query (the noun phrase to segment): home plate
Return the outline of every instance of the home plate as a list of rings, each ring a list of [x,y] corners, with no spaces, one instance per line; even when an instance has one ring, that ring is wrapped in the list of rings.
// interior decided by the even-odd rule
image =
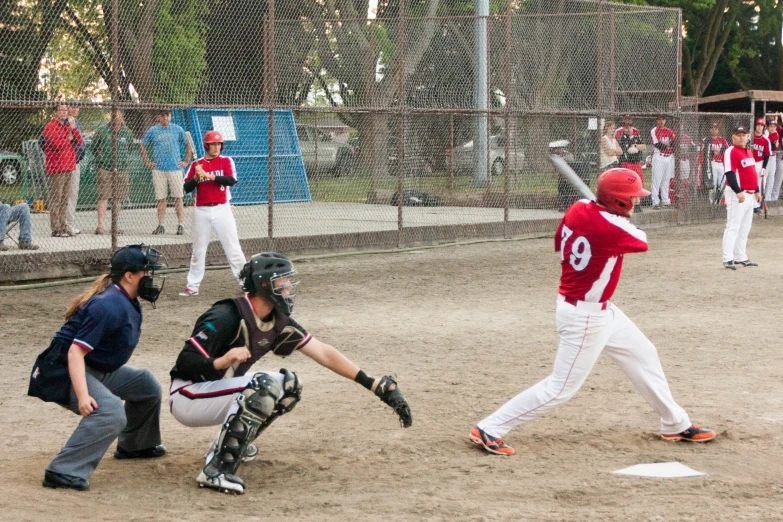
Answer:
[[[663,463],[639,464],[615,471],[612,473],[627,475],[656,478],[684,478],[691,477],[706,476],[706,474],[695,470],[678,462],[667,462]]]

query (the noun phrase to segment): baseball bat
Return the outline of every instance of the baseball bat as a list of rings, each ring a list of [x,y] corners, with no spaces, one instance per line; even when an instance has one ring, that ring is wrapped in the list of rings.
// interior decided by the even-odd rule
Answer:
[[[591,190],[573,169],[568,164],[565,159],[560,156],[552,154],[550,157],[550,161],[558,172],[560,174],[580,193],[585,197],[591,200],[595,200],[595,196]]]
[[[192,158],[193,162],[194,161],[198,158],[197,153],[193,139],[191,134],[188,130],[185,134],[186,139],[187,143],[191,150]]]
[[[761,176],[761,193],[762,199],[761,204],[763,208],[764,214],[764,218],[767,219],[768,217],[768,206],[766,201],[765,192],[765,176]]]

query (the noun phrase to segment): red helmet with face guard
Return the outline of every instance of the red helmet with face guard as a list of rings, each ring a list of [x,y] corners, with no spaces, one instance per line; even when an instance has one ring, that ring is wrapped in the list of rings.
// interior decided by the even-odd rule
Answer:
[[[621,215],[628,216],[633,208],[632,197],[643,197],[652,194],[644,189],[642,181],[638,174],[630,169],[622,168],[614,168],[606,171],[600,175],[597,181],[596,200],[605,206],[612,212]]]
[[[208,149],[208,144],[213,143],[218,143],[221,145],[220,149],[222,153],[224,145],[224,141],[222,135],[218,131],[210,130],[205,133],[203,137],[203,142],[205,151],[209,150]]]

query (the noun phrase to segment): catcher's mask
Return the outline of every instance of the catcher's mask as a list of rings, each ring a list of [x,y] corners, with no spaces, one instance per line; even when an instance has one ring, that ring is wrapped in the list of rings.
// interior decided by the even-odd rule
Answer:
[[[252,257],[250,261],[246,263],[241,272],[240,277],[243,283],[243,289],[250,294],[261,296],[272,304],[278,311],[288,315],[293,314],[295,293],[299,282],[296,278],[297,273],[290,260],[285,256],[279,253],[259,253]]]
[[[145,275],[139,280],[138,297],[153,304],[154,309],[155,302],[159,297],[165,283],[165,276],[156,276],[154,271],[162,269],[166,266],[163,253],[149,246],[141,244],[137,245],[129,245],[121,248],[112,256],[110,274],[123,274],[127,272],[145,271]]]

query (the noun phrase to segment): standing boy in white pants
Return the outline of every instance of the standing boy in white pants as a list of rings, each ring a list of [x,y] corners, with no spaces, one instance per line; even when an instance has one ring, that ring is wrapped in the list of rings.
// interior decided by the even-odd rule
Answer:
[[[752,225],[754,204],[761,202],[756,163],[752,152],[747,149],[748,137],[748,131],[742,127],[737,127],[732,136],[732,146],[728,148],[724,155],[724,166],[726,181],[726,186],[724,193],[727,210],[727,223],[723,238],[722,256],[724,267],[735,271],[738,265],[754,267],[758,264],[750,261],[747,255],[746,247],[750,229]]]
[[[770,142],[765,135],[765,122],[763,118],[759,118],[755,120],[755,126],[751,148],[752,154],[755,161],[755,168],[758,179],[758,186],[765,187],[766,183],[766,178],[769,160],[771,153],[771,147]],[[758,202],[754,202],[754,212],[760,212],[761,208],[761,198]]]
[[[669,193],[670,185],[670,181],[674,176],[674,164],[673,143],[675,139],[675,135],[673,131],[665,126],[667,118],[663,115],[658,115],[656,126],[650,132],[653,147],[652,170],[652,200],[653,208],[658,208],[659,203],[662,201],[664,206],[670,206],[671,202]]]
[[[766,136],[770,144],[771,155],[768,162],[765,184],[765,197],[767,201],[773,201],[772,197],[775,191],[775,187],[779,186],[778,179],[782,173],[778,171],[778,167],[777,156],[779,152],[780,138],[778,131],[777,120],[773,117],[767,119],[767,131]]]
[[[240,245],[235,220],[230,203],[230,187],[237,183],[236,169],[232,158],[220,155],[224,145],[222,135],[215,130],[206,132],[203,139],[205,156],[192,164],[185,179],[184,191],[188,193],[197,190],[192,230],[193,243],[190,269],[187,278],[187,288],[179,295],[186,296],[196,296],[199,292],[199,287],[204,276],[206,253],[212,231],[214,230],[222,246],[234,276],[239,282],[239,275],[246,261]]]

